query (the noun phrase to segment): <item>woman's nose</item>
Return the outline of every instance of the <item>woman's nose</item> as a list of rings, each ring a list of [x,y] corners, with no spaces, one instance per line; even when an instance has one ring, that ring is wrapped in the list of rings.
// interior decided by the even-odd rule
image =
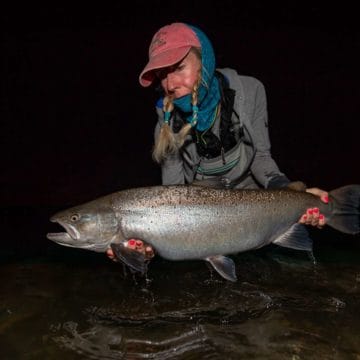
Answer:
[[[167,79],[167,87],[169,92],[171,92],[175,90],[177,86],[176,77],[173,73],[168,73],[167,76],[166,81]]]

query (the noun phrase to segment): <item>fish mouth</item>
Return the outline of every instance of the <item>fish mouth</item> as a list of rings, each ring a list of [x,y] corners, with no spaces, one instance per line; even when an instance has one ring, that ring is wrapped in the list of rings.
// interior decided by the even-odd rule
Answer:
[[[73,226],[70,224],[65,223],[60,220],[55,219],[51,218],[50,221],[56,223],[57,223],[63,227],[66,231],[67,232],[48,233],[47,236],[48,239],[63,245],[70,246],[75,246],[74,242],[79,241],[80,239],[80,234],[78,230]]]

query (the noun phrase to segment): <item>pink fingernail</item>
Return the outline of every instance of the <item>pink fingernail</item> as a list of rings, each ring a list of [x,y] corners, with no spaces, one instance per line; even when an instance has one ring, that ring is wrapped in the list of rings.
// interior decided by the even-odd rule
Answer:
[[[325,203],[328,203],[329,201],[328,195],[327,197],[326,195],[323,199]]]
[[[307,215],[303,215],[303,219],[306,220],[307,220]]]
[[[319,209],[318,208],[314,208],[313,211],[314,213],[318,213],[319,211]]]
[[[128,241],[128,245],[133,246],[135,246],[136,242],[136,241],[132,239]]]
[[[308,209],[307,213],[310,215],[313,214],[313,210],[312,209]]]
[[[320,220],[324,220],[325,216],[324,218],[324,215],[320,214],[319,217]]]

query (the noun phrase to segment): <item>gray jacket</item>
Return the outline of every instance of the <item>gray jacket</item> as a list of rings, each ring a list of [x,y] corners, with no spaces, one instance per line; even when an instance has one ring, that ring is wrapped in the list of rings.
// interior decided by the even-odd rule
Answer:
[[[271,155],[268,128],[268,121],[266,96],[263,84],[254,77],[242,76],[232,69],[217,69],[225,76],[229,83],[229,87],[235,91],[234,112],[231,119],[234,125],[235,132],[245,134],[238,141],[236,146],[217,158],[208,160],[200,157],[197,152],[195,143],[191,141],[187,142],[179,151],[169,156],[162,164],[162,181],[163,185],[191,183],[196,180],[220,178],[225,185],[231,183],[233,187],[240,188],[274,188],[286,186],[289,182],[288,178],[281,172]],[[155,139],[158,135],[164,118],[162,109],[157,108],[158,122],[155,131]],[[211,130],[215,135],[219,136],[220,115],[215,121]]]

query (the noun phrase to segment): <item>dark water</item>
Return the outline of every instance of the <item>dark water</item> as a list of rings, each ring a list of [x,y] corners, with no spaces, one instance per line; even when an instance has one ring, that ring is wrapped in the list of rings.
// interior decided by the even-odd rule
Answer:
[[[247,359],[360,359],[360,318],[358,314],[360,301],[360,238],[345,236],[329,230],[314,233],[316,264],[304,253],[272,246],[234,256],[238,279],[236,283],[227,282],[211,271],[203,261],[173,262],[157,259],[152,262],[146,278],[140,278],[124,273],[122,266],[109,261],[104,255],[59,246],[45,239],[45,234],[49,230],[48,219],[51,209],[12,209],[3,211],[1,219],[3,228],[0,270],[0,359],[9,359]]]

